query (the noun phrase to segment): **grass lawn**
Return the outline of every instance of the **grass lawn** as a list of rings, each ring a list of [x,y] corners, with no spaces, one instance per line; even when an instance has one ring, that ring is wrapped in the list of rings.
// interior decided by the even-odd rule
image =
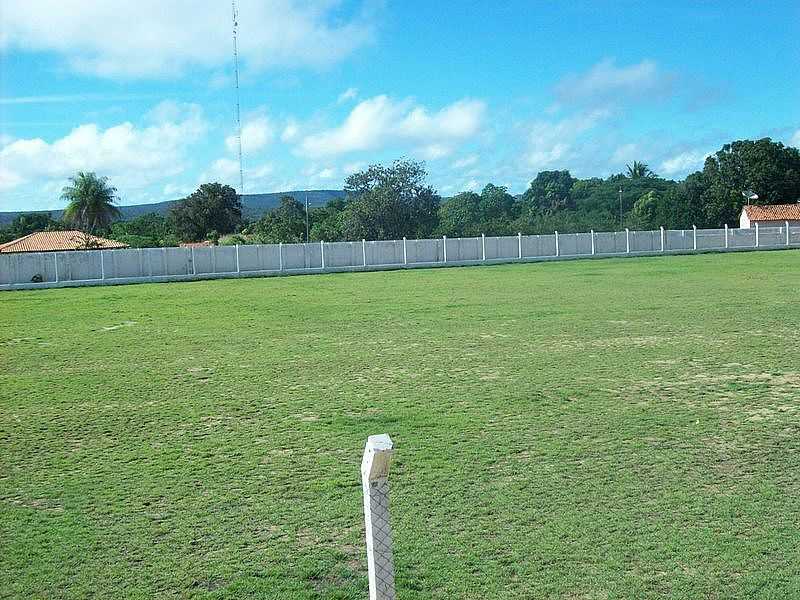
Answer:
[[[398,448],[391,479],[398,597],[404,599],[800,598],[800,250],[178,283],[0,293],[0,598],[169,598],[366,599],[367,589],[359,463],[367,435],[388,432]]]

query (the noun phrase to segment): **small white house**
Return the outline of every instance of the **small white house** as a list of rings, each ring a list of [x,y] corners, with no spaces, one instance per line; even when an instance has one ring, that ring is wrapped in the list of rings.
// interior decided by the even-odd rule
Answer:
[[[753,205],[748,205],[743,207],[740,217],[740,228],[749,228],[754,227],[756,223],[761,227],[783,227],[788,220],[790,226],[800,226],[800,202],[792,204],[768,205],[757,206]]]

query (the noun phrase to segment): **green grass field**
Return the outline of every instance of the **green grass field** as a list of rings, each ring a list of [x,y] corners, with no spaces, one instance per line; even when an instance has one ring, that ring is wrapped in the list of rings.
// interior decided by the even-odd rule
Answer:
[[[359,464],[367,435],[388,432],[398,448],[391,477],[397,582],[399,599],[799,598],[800,577],[800,251],[788,251],[309,276],[1,293],[0,303],[0,598],[173,598],[366,599],[367,590]]]

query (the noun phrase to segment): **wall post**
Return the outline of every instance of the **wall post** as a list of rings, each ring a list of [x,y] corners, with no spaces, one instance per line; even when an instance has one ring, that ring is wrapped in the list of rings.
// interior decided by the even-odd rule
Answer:
[[[555,231],[555,247],[556,257],[560,256],[559,241],[558,233],[559,232]]]
[[[443,255],[444,261],[446,264],[447,260],[447,238],[445,234],[443,237]]]
[[[361,464],[362,486],[363,492],[369,586],[369,600],[395,600],[395,592],[392,544],[389,509],[389,493],[388,476],[393,450],[393,443],[387,434],[368,436]]]
[[[518,259],[522,259],[522,236],[521,232],[518,232]]]
[[[755,224],[755,248],[759,247],[760,243],[759,238],[759,225],[757,221]]]
[[[279,271],[283,271],[283,244],[281,241],[279,244]]]
[[[786,247],[790,246],[790,228],[789,230],[790,225],[788,219],[785,224],[786,228]]]
[[[626,253],[629,254],[630,252],[630,233],[629,228],[625,228],[626,236]]]
[[[665,252],[665,230],[663,226],[660,226],[660,234],[661,248],[661,252]]]
[[[240,261],[239,250],[239,246],[237,243],[235,246],[236,270],[237,274],[240,273]]]
[[[405,235],[403,238],[403,264],[407,266],[407,241]]]
[[[324,271],[325,267],[325,263],[324,246],[324,241],[320,240],[321,260],[321,267]]]
[[[485,234],[482,233],[481,236],[482,256],[482,260],[485,261],[486,259],[485,238]]]
[[[59,280],[58,259],[57,261],[58,253],[56,252],[53,253],[55,272],[55,282],[58,284]]]
[[[364,238],[362,238],[362,267],[366,267],[367,263],[366,262],[366,242]]]
[[[724,226],[725,246],[726,249],[730,248],[729,247],[729,235],[728,226],[727,222]]]
[[[696,251],[697,249],[697,229],[696,225],[693,225],[693,250]]]
[[[100,250],[100,257],[101,275],[101,279],[105,281],[105,269],[104,258],[104,254],[103,250]]]
[[[590,232],[591,240],[591,255],[595,255],[596,251],[595,244],[595,234],[593,228]]]

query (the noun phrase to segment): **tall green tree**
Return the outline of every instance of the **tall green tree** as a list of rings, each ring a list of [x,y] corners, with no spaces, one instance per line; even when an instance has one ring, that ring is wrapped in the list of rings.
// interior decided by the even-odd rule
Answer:
[[[306,218],[304,205],[289,195],[281,197],[279,206],[270,211],[261,219],[251,226],[250,230],[260,243],[297,243],[305,240],[306,230]]]
[[[64,187],[62,191],[62,200],[68,202],[63,214],[64,221],[76,227],[88,236],[105,229],[116,219],[121,216],[120,210],[114,205],[117,199],[115,188],[109,184],[107,177],[99,177],[93,172],[81,172],[70,178],[70,185]]]
[[[655,178],[657,176],[649,167],[645,162],[633,161],[632,165],[626,165],[627,172],[626,174],[629,179],[649,178]]]
[[[543,171],[539,173],[522,196],[523,208],[528,212],[542,214],[551,213],[561,210],[574,208],[574,201],[571,194],[572,188],[576,181],[566,169],[562,171]]]
[[[350,176],[346,179],[344,188],[348,204],[343,217],[343,235],[346,239],[355,240],[363,238],[378,240],[398,239],[404,236],[422,238],[431,236],[438,223],[438,209],[440,198],[434,189],[424,182],[427,174],[422,163],[402,159],[389,166],[373,165],[365,170]]]
[[[182,241],[193,242],[205,240],[212,232],[221,235],[237,232],[242,223],[242,205],[239,197],[232,187],[218,183],[207,183],[201,185],[197,190],[187,197],[175,203],[170,210],[170,219],[178,236]]]

